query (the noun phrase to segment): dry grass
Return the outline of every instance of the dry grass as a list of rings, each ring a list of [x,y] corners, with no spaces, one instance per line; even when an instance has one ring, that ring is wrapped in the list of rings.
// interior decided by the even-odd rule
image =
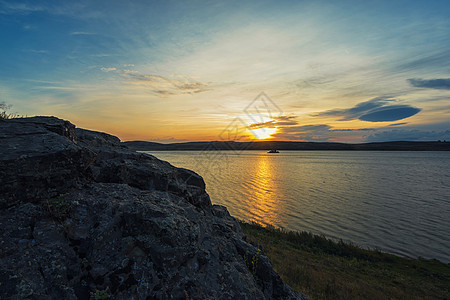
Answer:
[[[436,260],[414,259],[404,258],[378,251],[369,250],[341,242],[335,242],[323,237],[304,232],[291,232],[269,227],[262,227],[255,224],[241,223],[242,228],[247,237],[248,241],[259,244],[272,262],[275,270],[279,273],[283,280],[293,288],[308,295],[313,299],[450,299],[450,265],[442,263]]]

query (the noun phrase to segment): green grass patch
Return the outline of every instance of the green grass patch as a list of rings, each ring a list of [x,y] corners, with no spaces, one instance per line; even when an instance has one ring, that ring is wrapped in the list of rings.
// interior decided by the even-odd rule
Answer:
[[[401,257],[375,250],[364,249],[341,241],[337,242],[324,237],[305,232],[296,232],[270,227],[263,227],[257,224],[240,222],[241,227],[247,237],[247,241],[260,245],[265,254],[271,259],[274,268],[286,283],[296,290],[309,296],[313,299],[450,299],[450,266],[437,260],[420,259],[413,259]]]
[[[48,199],[47,202],[47,206],[51,216],[59,220],[60,221],[64,219],[68,216],[69,208],[70,208],[68,203],[65,198],[65,194],[61,194],[56,197]]]

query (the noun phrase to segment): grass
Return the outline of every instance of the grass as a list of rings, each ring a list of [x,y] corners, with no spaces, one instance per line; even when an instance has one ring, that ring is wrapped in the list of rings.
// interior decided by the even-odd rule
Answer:
[[[96,290],[95,293],[91,293],[90,298],[90,300],[105,300],[110,298],[111,297],[107,291],[105,290]]]
[[[57,219],[61,222],[63,219],[67,217],[69,209],[69,205],[65,198],[65,194],[60,194],[59,196],[52,198],[48,199],[47,202],[47,206],[51,216]]]
[[[21,117],[19,115],[12,113],[8,113],[8,110],[11,109],[11,105],[8,105],[4,102],[0,102],[0,120],[5,119],[9,119]]]
[[[417,259],[404,258],[374,250],[363,249],[357,246],[340,241],[336,242],[324,237],[305,232],[295,232],[252,224],[240,222],[241,227],[247,237],[247,241],[258,245],[271,260],[274,268],[286,283],[294,289],[307,295],[313,299],[450,299],[450,266],[437,260]]]

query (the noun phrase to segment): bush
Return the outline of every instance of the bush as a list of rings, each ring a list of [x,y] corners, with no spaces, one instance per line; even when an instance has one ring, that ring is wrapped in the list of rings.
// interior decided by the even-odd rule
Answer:
[[[11,109],[12,106],[7,104],[4,102],[0,102],[0,120],[5,119],[9,119],[19,117],[18,115],[11,113],[7,112]]]

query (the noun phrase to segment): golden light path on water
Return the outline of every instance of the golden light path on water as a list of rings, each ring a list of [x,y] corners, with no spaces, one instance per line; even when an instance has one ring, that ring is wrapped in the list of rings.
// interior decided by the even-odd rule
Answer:
[[[259,150],[249,151],[163,151],[150,153],[177,166],[194,170],[204,178],[212,203],[226,206],[232,216],[244,220],[293,230],[308,231],[335,239],[340,239],[353,242],[363,247],[377,248],[391,253],[413,257],[437,258],[445,262],[450,262],[449,248],[450,238],[446,233],[450,225],[450,194],[449,153],[441,152],[359,151],[282,151],[275,155]]]
[[[252,206],[248,206],[249,212],[249,219],[254,222],[261,223],[261,219],[270,224],[276,224],[280,223],[279,220],[281,211],[280,205],[276,197],[279,188],[274,172],[273,161],[270,157],[264,156],[259,156],[255,165],[254,176],[250,181],[257,187],[247,191],[253,194],[251,198],[255,201]]]

